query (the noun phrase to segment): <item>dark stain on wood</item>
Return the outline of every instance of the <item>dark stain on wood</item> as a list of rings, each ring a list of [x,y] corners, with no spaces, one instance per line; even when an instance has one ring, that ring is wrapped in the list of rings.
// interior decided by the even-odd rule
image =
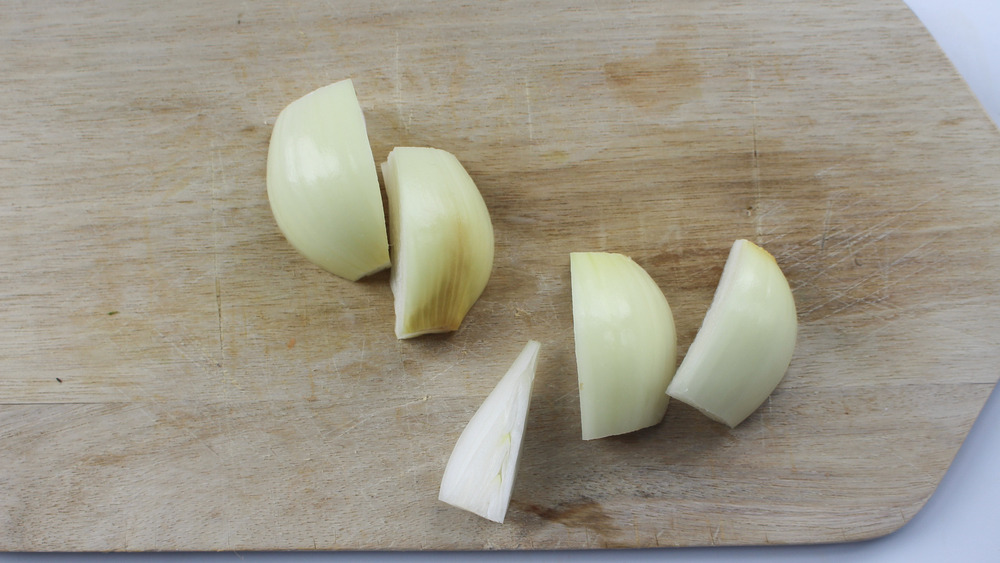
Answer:
[[[511,504],[520,510],[534,514],[545,520],[573,528],[585,528],[596,532],[603,533],[617,529],[614,524],[614,520],[605,513],[599,502],[587,498],[580,501],[563,507],[547,507],[535,504],[513,500]]]

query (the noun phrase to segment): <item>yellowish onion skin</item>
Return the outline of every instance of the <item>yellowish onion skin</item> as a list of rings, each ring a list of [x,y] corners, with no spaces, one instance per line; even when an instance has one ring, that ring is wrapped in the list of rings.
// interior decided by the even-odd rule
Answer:
[[[289,104],[277,117],[270,141],[267,163],[267,190],[269,202],[278,227],[292,246],[309,260],[328,271],[352,281],[388,267],[390,263],[385,218],[375,165],[367,135],[363,112],[358,102],[352,81],[348,79],[318,89]]]
[[[783,378],[792,359],[797,335],[797,316],[793,295],[787,280],[773,256],[762,248],[747,240],[737,240],[732,247],[710,309],[667,390],[667,394],[696,408],[712,419],[734,428],[764,403]]]

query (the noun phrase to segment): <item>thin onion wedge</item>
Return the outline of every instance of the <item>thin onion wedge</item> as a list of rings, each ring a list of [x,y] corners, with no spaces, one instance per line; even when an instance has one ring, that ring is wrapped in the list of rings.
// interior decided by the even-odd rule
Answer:
[[[446,466],[440,487],[439,500],[499,523],[503,522],[509,503],[517,470],[531,396],[540,344],[535,341],[529,341],[508,371],[488,396],[470,420],[458,439]]]
[[[268,199],[278,227],[292,246],[308,259],[328,271],[352,281],[389,267],[389,254],[384,211],[373,157],[367,135],[364,117],[351,80],[347,79],[316,90],[289,104],[278,116],[271,135],[268,153],[266,178]]]
[[[669,404],[665,392],[676,368],[676,335],[673,316],[665,296],[645,270],[629,258],[620,254],[593,252],[571,253],[571,276],[575,346],[580,397],[582,437],[587,440],[631,432],[660,423]]]
[[[712,303],[698,332],[667,391],[668,395],[696,408],[712,419],[735,427],[759,407],[775,389],[787,370],[794,351],[797,329],[796,309],[790,286],[773,256],[760,247],[746,240],[736,240],[731,249]]]
[[[396,318],[395,331],[398,339],[457,330],[468,312],[484,290],[492,271],[494,252],[494,233],[486,205],[473,181],[456,157],[443,150],[419,147],[397,147],[391,151],[382,167],[389,207],[389,230],[392,252],[391,288],[393,292]]]

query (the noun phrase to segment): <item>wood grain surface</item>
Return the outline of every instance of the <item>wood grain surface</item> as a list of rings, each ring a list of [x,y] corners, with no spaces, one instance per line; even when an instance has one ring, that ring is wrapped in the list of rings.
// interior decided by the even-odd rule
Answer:
[[[535,549],[825,542],[877,537],[904,524],[933,492],[992,388],[1000,366],[1000,135],[931,38],[901,1],[706,1],[419,3],[353,1],[261,3],[184,1],[174,2],[5,3],[0,32],[0,550]],[[321,271],[291,250],[271,218],[264,185],[266,151],[273,119],[286,104],[309,91],[348,76],[354,79],[378,162],[396,145],[429,145],[455,153],[475,179],[491,212],[496,232],[496,262],[490,283],[459,332],[397,342],[387,273],[353,284]],[[568,265],[569,251],[615,251],[630,255],[656,279],[672,304],[683,355],[710,302],[728,249],[735,238],[752,239],[774,253],[794,288],[801,334],[788,375],[767,403],[733,431],[674,401],[661,425],[629,435],[590,442],[580,440]],[[445,461],[466,422],[529,337],[543,343],[521,466],[506,523],[498,526],[435,500]]]

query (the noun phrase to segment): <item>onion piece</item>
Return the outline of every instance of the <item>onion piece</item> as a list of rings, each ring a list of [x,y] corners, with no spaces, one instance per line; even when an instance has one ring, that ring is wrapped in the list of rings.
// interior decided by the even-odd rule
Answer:
[[[438,500],[499,523],[503,522],[512,494],[531,396],[540,344],[530,340],[507,372],[472,417],[456,442],[443,474]]]
[[[482,293],[491,274],[494,255],[494,233],[487,207],[472,179],[455,156],[443,150],[419,147],[397,147],[391,151],[382,167],[389,207],[389,230],[393,264],[390,281],[396,316],[395,333],[401,339],[427,334],[457,330],[469,310]]]
[[[701,327],[667,390],[667,394],[696,408],[714,420],[735,427],[763,403],[782,379],[790,363],[794,349],[797,330],[796,308],[789,284],[773,256],[762,248],[746,240],[737,240],[732,246],[712,302]]]
[[[318,89],[289,104],[277,117],[270,140],[267,163],[267,195],[278,227],[292,246],[309,260],[332,273],[352,281],[390,266],[385,218],[375,165],[367,135],[363,112],[358,102],[352,81],[347,79]]]
[[[575,348],[580,394],[582,437],[587,440],[630,432],[656,424],[661,421],[669,404],[665,392],[676,368],[676,333],[672,313],[664,294],[644,269],[629,258],[620,254],[594,252],[576,253],[570,255]]]

